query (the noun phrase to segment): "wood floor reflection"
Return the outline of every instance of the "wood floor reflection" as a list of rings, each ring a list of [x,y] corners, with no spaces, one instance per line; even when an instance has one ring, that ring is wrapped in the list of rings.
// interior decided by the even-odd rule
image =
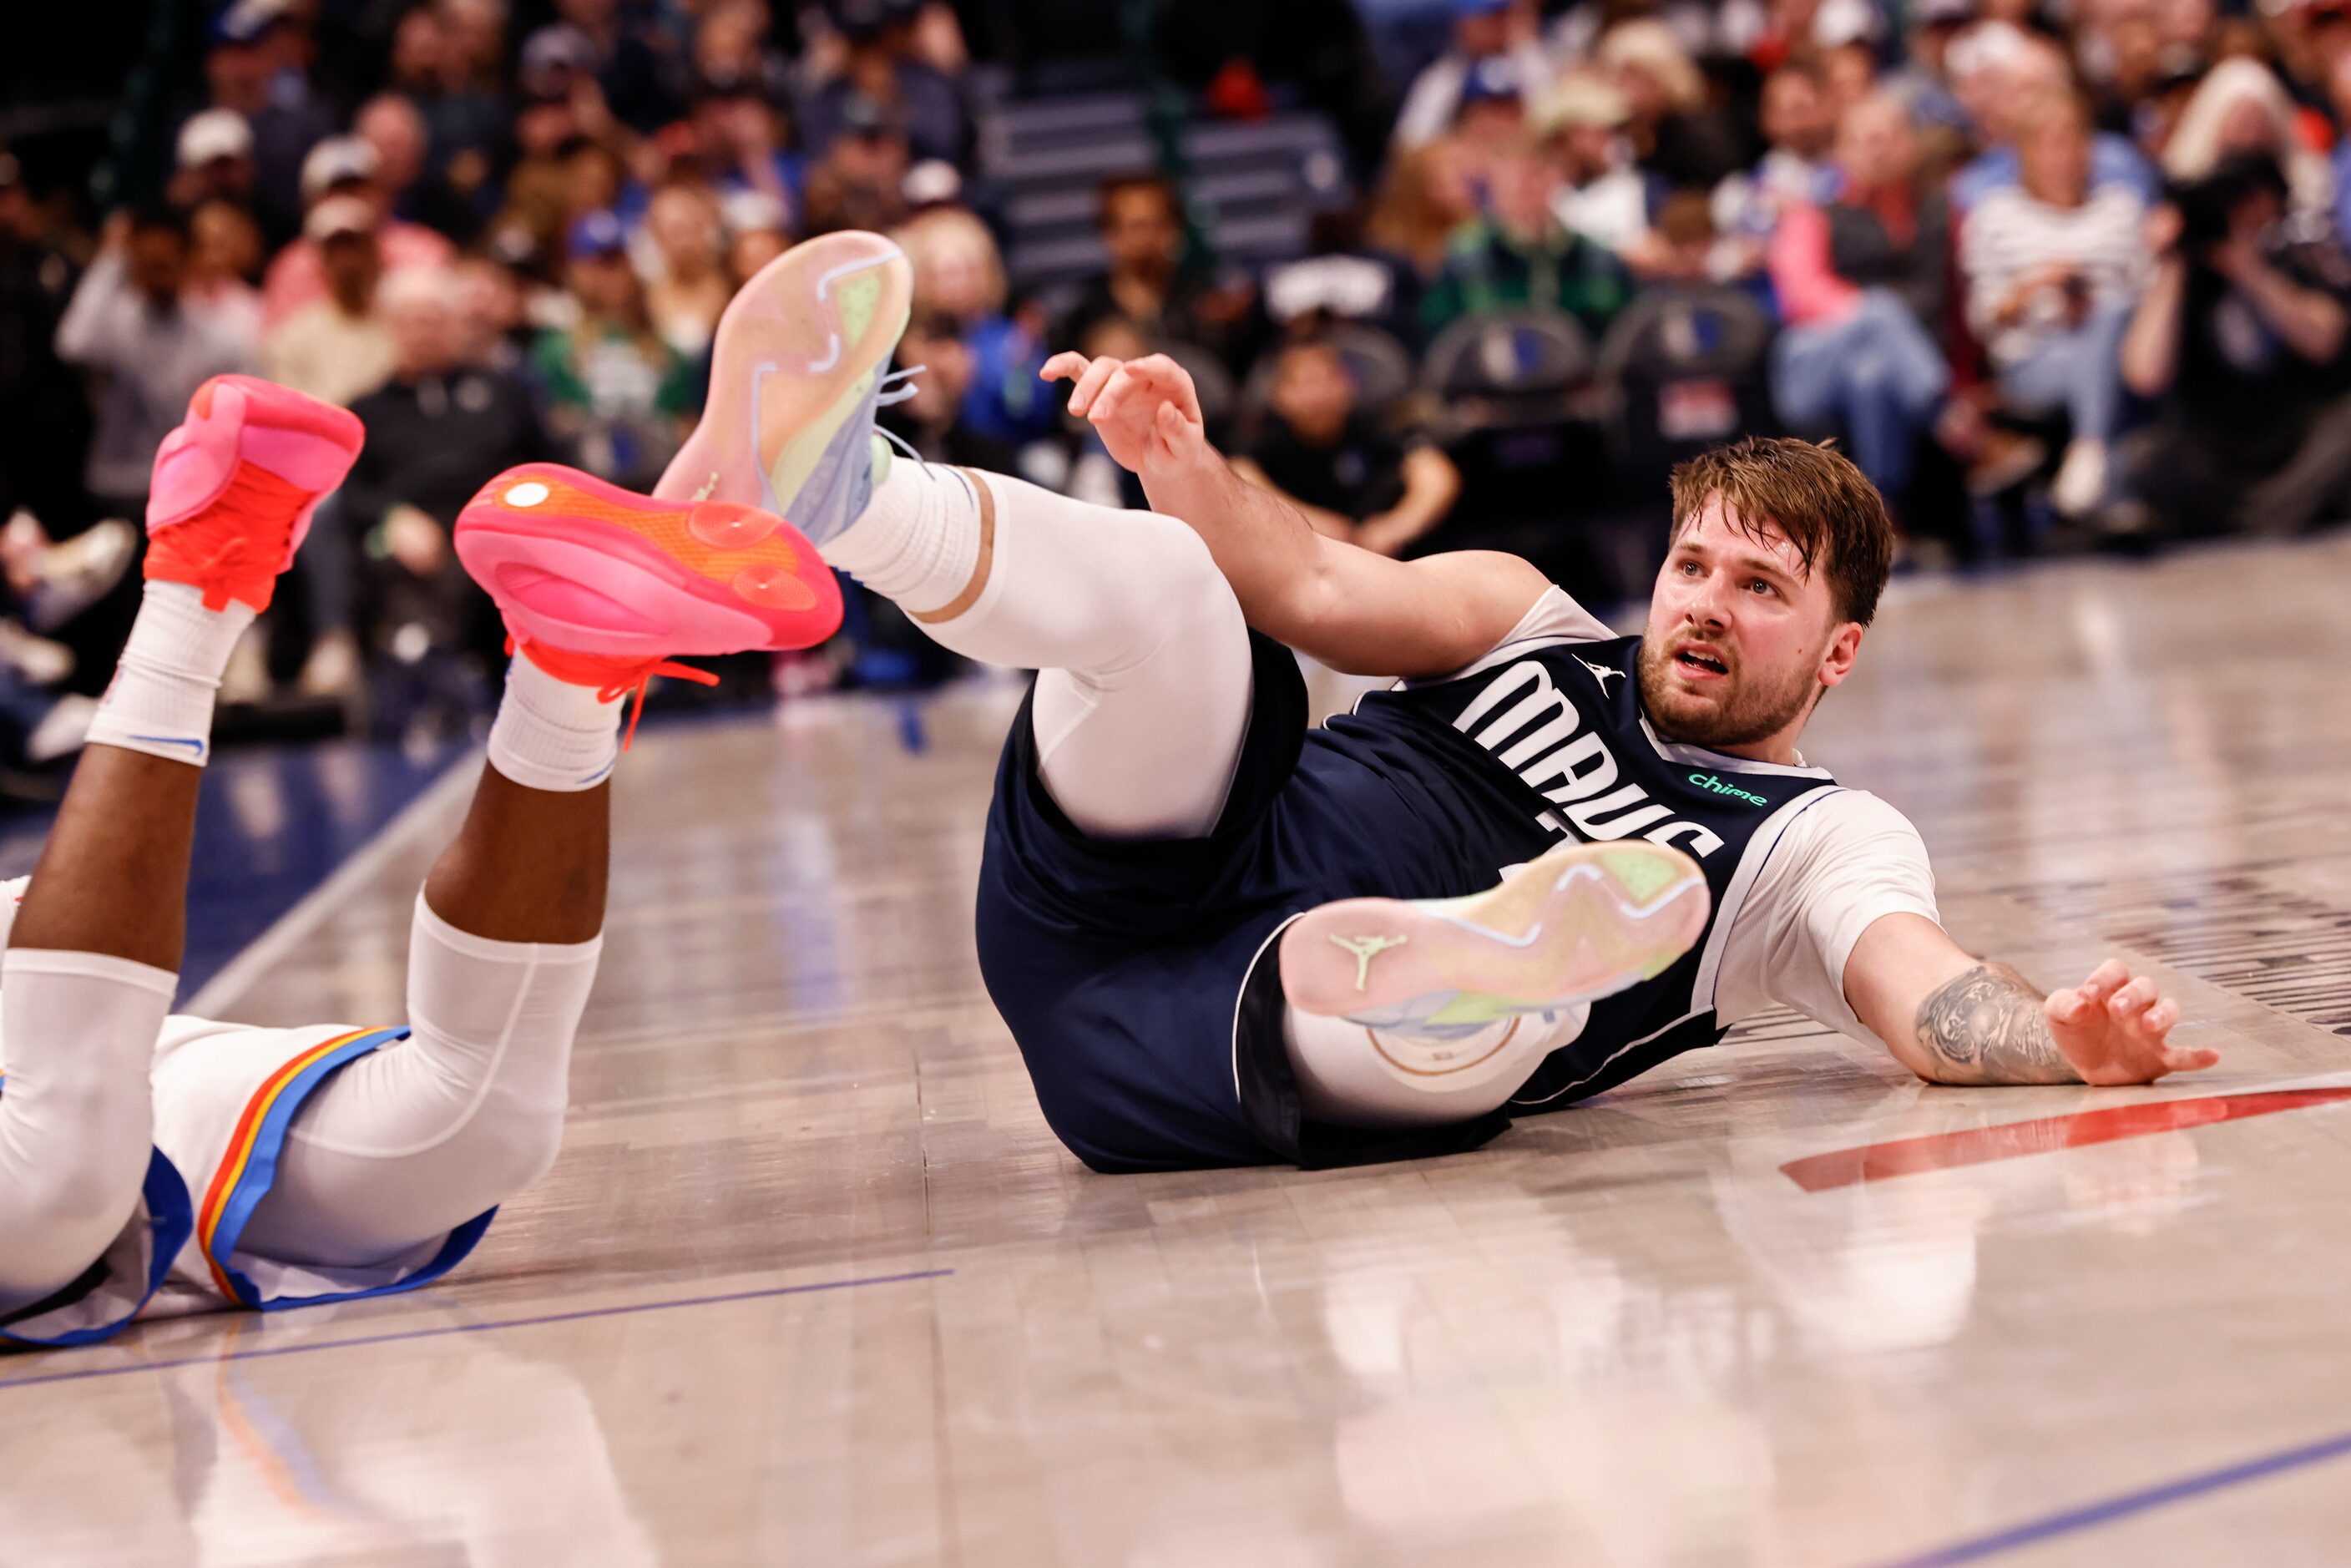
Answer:
[[[2132,1125],[2132,1135],[1808,1190],[1782,1168],[1810,1157],[2144,1101],[2351,1082],[2350,543],[2337,542],[1896,586],[1854,680],[1825,703],[1806,751],[1920,823],[1954,933],[2056,985],[2116,948],[2158,967],[2189,1007],[2182,1037],[2225,1051],[2218,1071],[2148,1092],[1928,1090],[1881,1056],[1782,1014],[1577,1110],[1530,1121],[1478,1155],[1374,1170],[1092,1176],[1053,1141],[977,972],[969,910],[993,758],[1019,693],[998,683],[904,706],[853,698],[799,705],[770,721],[648,730],[622,768],[610,945],[579,1055],[564,1156],[444,1289],[343,1310],[154,1325],[105,1348],[0,1362],[0,1562],[735,1564],[1853,1564],[1888,1562],[2350,1428],[2351,1108],[2331,1096],[2258,1119]],[[214,988],[219,1011],[264,1022],[397,1018],[410,899],[464,801],[457,785],[431,795],[363,862]],[[2351,1531],[2350,1458],[2052,1538],[2020,1563],[2338,1563]]]

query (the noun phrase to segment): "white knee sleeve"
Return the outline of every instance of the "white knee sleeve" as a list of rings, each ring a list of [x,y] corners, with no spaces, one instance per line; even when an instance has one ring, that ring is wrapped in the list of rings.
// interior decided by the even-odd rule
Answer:
[[[8,951],[0,967],[0,1312],[37,1301],[70,1283],[103,1254],[136,1210],[152,1145],[152,1105],[150,1072],[158,1037],[172,999],[177,977],[126,959],[84,953],[36,949]]]
[[[571,1045],[595,976],[602,938],[574,945],[505,943],[461,932],[435,915],[420,895],[413,922],[408,983],[411,1037],[344,1067],[301,1111],[291,1126],[274,1189],[258,1207],[242,1242],[248,1250],[283,1260],[330,1267],[376,1264],[423,1245],[511,1197],[543,1175],[557,1155],[567,1101]]]

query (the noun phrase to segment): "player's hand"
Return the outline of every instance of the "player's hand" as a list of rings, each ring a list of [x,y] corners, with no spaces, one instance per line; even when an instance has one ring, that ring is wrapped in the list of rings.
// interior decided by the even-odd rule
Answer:
[[[2176,999],[2159,995],[2154,979],[2137,976],[2119,959],[2110,959],[2098,967],[2080,987],[2053,991],[2043,1007],[2052,1039],[2085,1082],[2096,1085],[2147,1083],[2171,1072],[2206,1070],[2219,1061],[2219,1051],[2207,1048],[2179,1048],[2168,1044],[2168,1034],[2182,1016]]]
[[[1098,430],[1113,459],[1135,475],[1196,461],[1207,453],[1204,421],[1193,379],[1173,359],[1158,354],[1130,361],[1065,352],[1050,359],[1039,372],[1045,382],[1069,381],[1074,383],[1068,406],[1071,414],[1085,418]]]

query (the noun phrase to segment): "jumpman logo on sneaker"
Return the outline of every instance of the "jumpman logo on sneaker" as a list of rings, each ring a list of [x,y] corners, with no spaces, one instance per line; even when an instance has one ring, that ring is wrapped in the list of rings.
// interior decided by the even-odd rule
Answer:
[[[1370,960],[1388,950],[1406,945],[1408,937],[1403,936],[1351,937],[1333,934],[1330,938],[1332,943],[1353,956],[1359,965],[1355,989],[1360,993],[1367,988]]]
[[[1624,672],[1578,657],[1577,661],[1593,675],[1604,696],[1608,691],[1607,683],[1610,678],[1624,679]]]

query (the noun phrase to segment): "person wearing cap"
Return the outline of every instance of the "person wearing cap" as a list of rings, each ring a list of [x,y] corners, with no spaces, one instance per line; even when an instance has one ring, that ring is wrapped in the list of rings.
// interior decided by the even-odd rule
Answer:
[[[1630,114],[1628,102],[1614,86],[1594,73],[1578,72],[1569,74],[1538,107],[1535,126],[1561,177],[1552,195],[1552,209],[1562,225],[1622,256],[1636,253],[1647,234],[1663,194],[1653,181],[1634,167],[1621,134]]]
[[[568,235],[566,282],[580,314],[575,327],[544,332],[530,354],[530,372],[545,392],[552,433],[573,446],[579,465],[627,488],[649,489],[676,449],[695,410],[693,368],[653,329],[643,288],[627,254],[627,232],[616,214],[598,210],[578,218]]]
[[[267,379],[325,401],[345,405],[381,383],[392,368],[394,348],[376,296],[385,269],[374,207],[362,196],[347,193],[329,196],[313,207],[306,223],[304,239],[319,256],[326,292],[269,329],[264,344]]]
[[[788,149],[782,113],[750,78],[723,76],[702,78],[695,86],[691,125],[697,154],[723,201],[739,192],[763,195],[778,204],[788,225],[801,209],[808,168],[802,154]]]
[[[1407,93],[1392,137],[1398,150],[1416,149],[1443,137],[1454,125],[1475,67],[1483,60],[1508,58],[1522,85],[1548,82],[1553,68],[1537,37],[1535,7],[1529,0],[1452,0],[1453,34],[1450,47],[1416,77]]]
[[[182,127],[176,141],[176,170],[169,188],[172,204],[191,212],[205,201],[222,199],[249,206],[255,202],[256,175],[253,131],[245,118],[233,110],[212,107],[191,117]]]
[[[1928,133],[1965,133],[1970,119],[1950,86],[1947,62],[1950,43],[1975,17],[1976,0],[1916,0],[1910,7],[1906,61],[1884,78],[1881,85],[1902,101],[1916,126]]]
[[[917,56],[914,42],[916,25],[924,9],[921,0],[833,0],[830,16],[847,47],[844,69],[810,93],[802,113],[808,147],[820,157],[833,140],[850,127],[850,107],[861,96],[882,104],[903,132],[914,161],[940,160],[962,168],[968,162],[972,132],[970,113],[954,79]]]
[[[445,267],[455,253],[448,238],[425,226],[386,216],[387,198],[378,178],[381,163],[374,145],[357,136],[336,136],[321,141],[304,162],[300,184],[310,213],[329,199],[352,198],[368,210],[383,271],[393,272],[413,267]],[[278,253],[266,271],[263,286],[265,316],[273,329],[298,310],[325,298],[329,291],[322,255],[306,215],[304,234]]]
[[[211,107],[234,111],[248,124],[255,161],[256,207],[267,237],[278,243],[298,231],[305,204],[301,194],[301,172],[310,149],[335,131],[333,114],[313,93],[305,75],[287,63],[277,35],[287,24],[283,0],[237,0],[218,14],[204,67]]]
[[[788,209],[782,202],[763,192],[738,190],[722,193],[721,213],[727,241],[727,261],[730,273],[738,285],[755,276],[760,268],[784,253],[792,241]]]
[[[253,370],[256,345],[237,332],[234,319],[186,298],[184,289],[191,246],[186,219],[173,208],[117,211],[107,222],[99,253],[85,272],[57,329],[56,351],[64,361],[105,376],[87,469],[87,486],[110,510],[135,516],[143,506],[156,449],[177,423],[197,387],[213,375]]]
[[[1507,149],[1492,166],[1488,213],[1458,231],[1448,247],[1443,268],[1422,299],[1422,328],[1432,336],[1457,319],[1519,309],[1556,309],[1573,316],[1595,340],[1632,297],[1635,287],[1625,265],[1605,248],[1562,225],[1553,207],[1553,195],[1561,177],[1541,146],[1530,136]]]
[[[381,193],[384,208],[395,222],[411,222],[461,244],[479,231],[484,216],[473,204],[428,172],[429,133],[423,115],[413,102],[402,95],[386,92],[362,103],[353,119],[353,135],[369,145],[376,159],[375,183]]]
[[[838,127],[809,176],[804,203],[804,231],[811,235],[851,229],[883,232],[904,222],[910,213],[904,190],[911,155],[904,131],[892,107],[861,94],[850,99]]]

